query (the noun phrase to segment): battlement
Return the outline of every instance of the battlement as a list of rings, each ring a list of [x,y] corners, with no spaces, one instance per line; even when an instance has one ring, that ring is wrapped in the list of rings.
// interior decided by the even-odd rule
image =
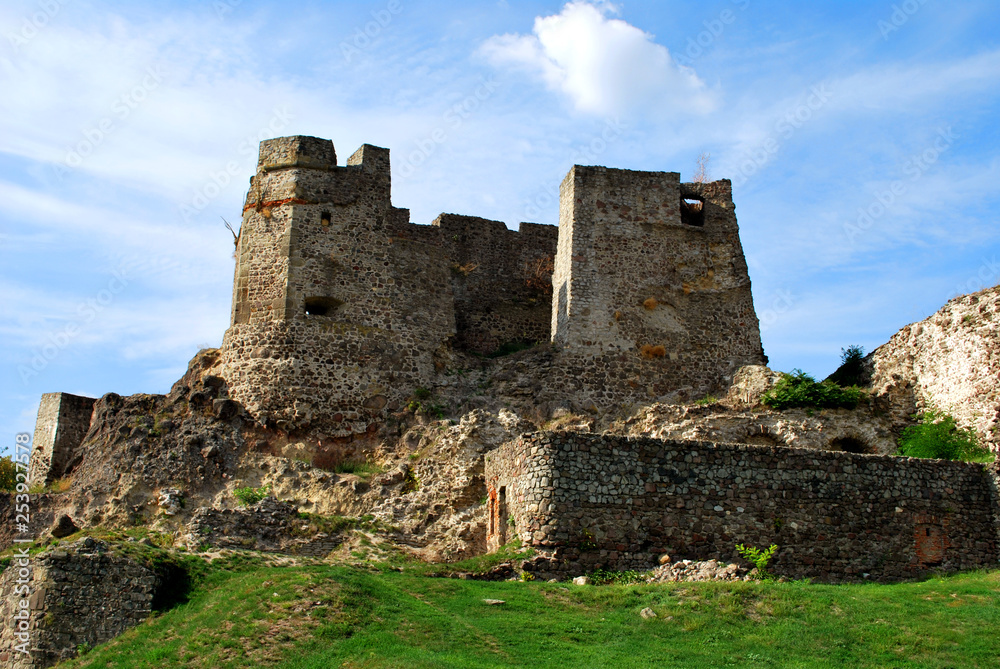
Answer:
[[[408,211],[392,206],[390,151],[365,144],[339,167],[332,141],[300,135],[264,141],[246,201],[238,243],[232,319],[222,351],[232,392],[258,416],[292,426],[324,424],[337,435],[376,429],[380,415],[414,387],[431,387],[453,354],[489,355],[552,340],[562,352],[557,378],[597,391],[610,403],[640,392],[657,397],[682,388],[690,392],[722,391],[739,365],[764,362],[728,181],[682,185],[678,173],[575,166],[562,184],[559,227],[523,222],[516,233],[500,221],[443,213],[429,226],[411,224]]]

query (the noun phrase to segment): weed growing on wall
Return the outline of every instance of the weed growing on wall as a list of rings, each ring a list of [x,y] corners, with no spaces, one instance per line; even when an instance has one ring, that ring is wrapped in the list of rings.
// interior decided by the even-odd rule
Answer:
[[[233,494],[240,503],[245,506],[249,506],[258,503],[268,496],[270,492],[270,485],[265,485],[258,488],[248,487],[238,488],[234,490]]]
[[[773,544],[766,549],[763,550],[753,546],[746,546],[741,543],[736,545],[736,549],[742,557],[754,565],[756,569],[755,579],[766,580],[773,577],[767,570],[767,566],[779,546]]]
[[[954,417],[936,410],[930,410],[913,416],[920,424],[906,428],[900,437],[898,454],[911,457],[985,462],[994,458],[989,450],[981,445],[974,430],[958,426]]]

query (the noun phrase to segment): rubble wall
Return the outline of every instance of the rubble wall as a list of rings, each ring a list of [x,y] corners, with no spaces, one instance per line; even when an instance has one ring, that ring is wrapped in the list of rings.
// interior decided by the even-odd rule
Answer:
[[[504,489],[508,522],[516,536],[539,553],[536,570],[557,575],[585,574],[600,566],[612,569],[649,569],[665,553],[676,559],[735,558],[735,543],[765,547],[773,543],[780,546],[772,568],[784,576],[834,581],[860,579],[865,573],[875,579],[888,580],[915,577],[935,568],[948,571],[995,566],[998,558],[993,481],[985,465],[835,452],[700,442],[668,441],[575,433],[539,432],[523,436],[492,453],[485,467],[491,502]]]

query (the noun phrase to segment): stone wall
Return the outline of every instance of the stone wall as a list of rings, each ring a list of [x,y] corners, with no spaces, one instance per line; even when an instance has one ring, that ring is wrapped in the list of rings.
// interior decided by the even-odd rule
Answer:
[[[908,424],[908,417],[919,410],[937,408],[953,415],[962,426],[973,428],[993,451],[1000,452],[1000,286],[953,299],[937,312],[923,321],[906,326],[869,356],[868,363],[871,369],[873,393],[886,403],[898,427]]]
[[[546,342],[550,339],[551,275],[555,253],[558,228],[554,226],[522,223],[517,232],[509,230],[503,222],[472,217],[443,214],[431,224],[440,229],[440,237],[450,261],[455,302],[456,333],[453,344],[457,349],[482,354],[491,354],[505,344]]]
[[[675,558],[735,558],[735,543],[780,547],[772,566],[777,574],[834,581],[870,578],[885,580],[914,577],[932,569],[955,570],[995,566],[998,558],[994,481],[984,465],[845,453],[700,442],[666,441],[574,433],[543,432],[525,435],[490,454],[485,468],[491,504],[504,497],[506,510],[494,505],[490,512],[497,517],[487,544],[492,548],[515,534],[539,553],[534,566],[543,576],[586,573],[600,566],[613,569],[648,569],[665,553]],[[502,525],[513,530],[506,538],[493,536]]]
[[[65,494],[51,493],[30,495],[30,508],[28,528],[27,532],[19,532],[18,528],[21,523],[22,518],[18,518],[17,508],[16,493],[0,492],[0,552],[14,546],[14,539],[28,537],[38,537],[52,525],[57,513],[67,502]]]
[[[78,648],[83,644],[92,647],[110,640],[146,619],[151,613],[156,580],[152,571],[129,559],[109,553],[105,544],[86,538],[64,548],[58,548],[28,558],[24,567],[16,559],[0,577],[0,663],[13,669],[39,669],[76,656]],[[22,593],[17,580],[24,580],[22,569],[31,572],[27,627],[30,653],[26,655],[14,649],[22,642],[12,624],[21,607]]]
[[[71,465],[77,451],[89,428],[95,399],[64,393],[47,393],[42,396],[36,421],[32,451],[29,464],[29,485],[45,485],[63,476],[67,467]]]
[[[254,505],[241,509],[217,509],[205,507],[199,508],[193,515],[187,527],[186,542],[191,550],[203,550],[204,546],[284,553],[317,557],[325,557],[342,543],[342,537],[322,532],[311,532],[309,521],[299,518],[293,505],[268,497]]]
[[[678,174],[575,166],[562,183],[559,240],[553,278],[552,341],[567,352],[566,368],[591,388],[608,387],[609,372],[625,372],[645,395],[661,396],[683,388],[692,396],[725,391],[738,367],[765,362],[728,180],[704,184],[680,184]]]

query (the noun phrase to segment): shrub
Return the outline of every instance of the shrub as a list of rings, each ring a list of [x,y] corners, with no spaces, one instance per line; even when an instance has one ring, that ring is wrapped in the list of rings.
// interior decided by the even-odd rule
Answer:
[[[644,308],[650,311],[655,310],[659,303],[657,299],[652,297],[646,299],[643,303]]]
[[[240,503],[245,506],[249,506],[258,503],[267,497],[270,492],[270,485],[265,485],[258,488],[248,487],[239,488],[235,489],[233,494]]]
[[[842,386],[866,385],[868,383],[863,365],[864,357],[864,349],[859,345],[852,345],[842,350],[841,359],[841,364],[835,372],[829,376],[826,380]]]
[[[335,473],[352,474],[362,477],[369,477],[376,474],[382,473],[385,469],[380,465],[368,461],[346,460],[334,466],[333,470]]]
[[[753,546],[746,546],[741,543],[736,545],[736,549],[743,558],[754,565],[757,570],[755,578],[763,580],[771,578],[771,574],[767,570],[767,566],[777,549],[777,545],[773,544],[766,549],[762,550]]]
[[[842,387],[830,381],[818,382],[812,377],[801,370],[797,369],[790,373],[783,373],[780,379],[771,390],[764,394],[761,401],[765,405],[778,410],[789,408],[841,408],[852,409],[867,398],[866,391],[856,386]]]
[[[602,568],[595,571],[591,575],[592,582],[597,585],[628,585],[644,583],[649,576],[649,572],[639,572],[632,570],[619,571],[607,570]]]
[[[553,289],[552,284],[552,275],[554,271],[554,256],[549,256],[537,259],[527,264],[527,277],[524,282],[528,288],[541,293],[551,294]]]
[[[14,492],[16,489],[17,481],[16,477],[17,471],[17,465],[10,455],[0,458],[0,491]]]
[[[914,416],[921,424],[906,428],[900,437],[898,454],[910,457],[973,461],[987,461],[993,459],[990,451],[979,443],[978,437],[974,430],[959,427],[952,416],[936,410],[930,410]]]

